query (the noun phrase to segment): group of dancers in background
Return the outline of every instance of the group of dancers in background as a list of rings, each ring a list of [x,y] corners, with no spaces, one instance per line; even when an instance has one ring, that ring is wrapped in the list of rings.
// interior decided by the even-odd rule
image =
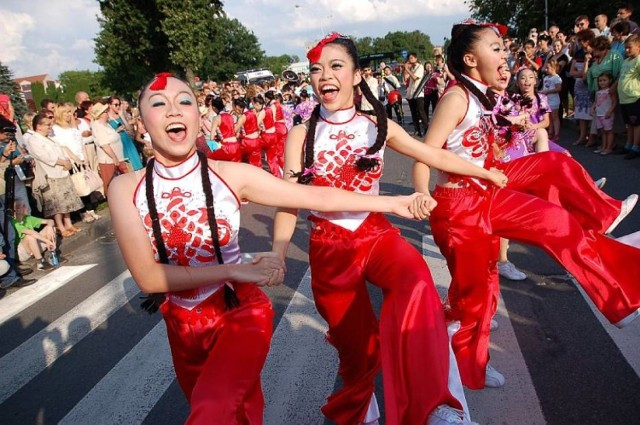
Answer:
[[[283,283],[286,252],[296,224],[298,208],[311,210],[309,254],[314,302],[328,325],[327,340],[338,350],[342,387],[329,397],[321,412],[339,425],[376,424],[380,416],[373,379],[382,370],[386,424],[472,424],[462,386],[472,389],[504,385],[506,379],[489,365],[489,331],[498,300],[498,266],[500,237],[540,246],[570,272],[609,321],[623,328],[640,314],[640,250],[606,236],[632,209],[637,196],[620,201],[607,196],[576,161],[564,153],[551,151],[518,156],[508,150],[515,133],[524,132],[527,151],[544,145],[534,120],[499,111],[506,106],[499,92],[504,89],[506,59],[500,26],[467,22],[453,26],[447,66],[458,82],[442,95],[423,143],[410,136],[390,118],[363,79],[354,42],[344,35],[331,33],[308,52],[311,84],[319,102],[308,122],[292,128],[284,145],[281,180],[254,166],[237,162],[237,141],[228,130],[232,124],[222,111],[210,129],[223,132],[222,147],[208,157],[195,149],[201,126],[196,98],[187,83],[168,74],[159,74],[140,92],[140,115],[151,137],[156,156],[145,169],[118,177],[109,188],[109,202],[115,231],[124,259],[142,291],[162,295],[160,308],[165,320],[177,378],[192,408],[187,423],[261,424],[264,406],[260,377],[271,339],[273,310],[261,287]],[[381,213],[393,213],[406,218],[430,219],[432,235],[446,259],[452,277],[447,304],[443,306],[424,258]],[[241,204],[245,200],[279,208],[275,220],[272,251],[258,254],[251,262],[242,263],[238,238]],[[415,159],[414,184],[418,193],[408,196],[379,196],[386,147]],[[384,297],[379,319],[375,318],[365,283],[381,287]],[[356,86],[374,107],[374,115],[359,114],[353,103]],[[256,121],[262,112],[277,122],[277,105],[255,103]],[[429,167],[439,170],[433,197],[429,190]],[[245,131],[254,141],[257,130],[249,124]],[[255,119],[244,111],[246,125]]]

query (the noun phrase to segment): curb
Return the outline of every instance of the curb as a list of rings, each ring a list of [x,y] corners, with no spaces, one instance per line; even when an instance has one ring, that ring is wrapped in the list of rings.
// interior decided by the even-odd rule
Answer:
[[[79,221],[73,225],[83,230],[70,237],[62,239],[59,245],[59,249],[64,253],[70,253],[86,245],[91,242],[112,232],[111,218],[108,207],[96,212],[102,218],[92,223],[86,223]]]

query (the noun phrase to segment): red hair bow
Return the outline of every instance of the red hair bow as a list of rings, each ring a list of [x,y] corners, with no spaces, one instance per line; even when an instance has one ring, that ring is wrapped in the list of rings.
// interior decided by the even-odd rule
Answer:
[[[165,88],[167,83],[167,78],[172,77],[173,77],[173,74],[169,72],[163,72],[156,74],[154,79],[150,85],[149,88],[151,90],[161,90]]]
[[[503,37],[507,35],[508,31],[508,27],[504,25],[496,23],[480,23],[475,21],[471,19],[468,19],[460,23],[466,25],[475,25],[479,26],[492,28],[495,29],[498,34],[498,35],[503,36]]]
[[[339,38],[348,38],[342,34],[335,32],[330,33],[321,40],[311,49],[307,53],[307,57],[310,63],[314,63],[318,61],[320,57],[322,50],[325,45],[334,41]]]

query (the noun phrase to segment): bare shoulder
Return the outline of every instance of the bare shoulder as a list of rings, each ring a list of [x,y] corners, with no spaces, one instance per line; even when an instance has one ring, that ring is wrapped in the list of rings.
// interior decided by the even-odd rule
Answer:
[[[114,178],[109,185],[108,192],[108,200],[126,198],[130,195],[132,196],[138,184],[145,174],[146,169],[139,170],[120,175]]]

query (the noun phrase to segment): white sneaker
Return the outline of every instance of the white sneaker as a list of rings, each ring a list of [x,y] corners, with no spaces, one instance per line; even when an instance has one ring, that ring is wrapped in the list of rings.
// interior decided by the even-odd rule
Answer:
[[[603,177],[595,181],[595,185],[600,189],[602,189],[605,185],[607,181],[607,178],[605,177]]]
[[[604,234],[610,234],[628,214],[632,211],[636,204],[638,200],[638,194],[632,194],[625,199],[622,203],[621,211],[619,215],[610,226]]]
[[[432,411],[428,418],[427,425],[436,425],[455,424],[478,425],[478,423],[467,420],[463,411],[444,404],[439,406]]]
[[[499,327],[499,326],[498,322],[494,319],[491,319],[490,326],[490,332],[496,331]]]
[[[498,270],[500,275],[510,280],[515,281],[519,281],[527,279],[527,275],[519,270],[510,262],[506,261],[507,262],[498,262]]]
[[[614,324],[617,327],[621,329],[627,326],[640,316],[640,309],[638,309],[633,312],[618,322]]]
[[[492,388],[499,388],[505,385],[505,380],[504,376],[489,364],[488,363],[486,370],[485,387]]]

